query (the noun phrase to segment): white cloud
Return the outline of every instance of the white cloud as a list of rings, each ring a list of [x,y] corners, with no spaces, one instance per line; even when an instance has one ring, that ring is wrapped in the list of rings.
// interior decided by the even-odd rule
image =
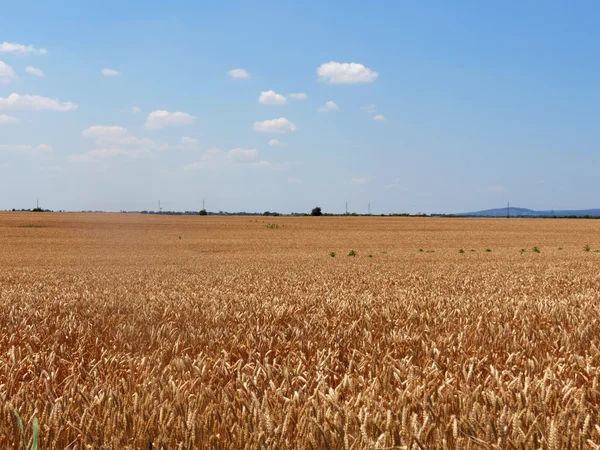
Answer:
[[[4,125],[15,124],[19,123],[19,120],[16,118],[8,115],[2,114],[0,114],[0,125]]]
[[[374,104],[370,104],[370,105],[360,107],[360,110],[367,112],[369,114],[374,114],[376,111],[376,107]]]
[[[334,111],[339,109],[338,105],[334,102],[333,101],[329,101],[319,108],[319,111],[324,112]]]
[[[146,138],[139,138],[131,135],[127,129],[119,126],[112,126],[94,125],[82,131],[82,135],[88,137],[95,137],[96,139],[95,143],[99,146],[108,147],[133,146],[150,148],[158,150],[164,150],[168,149],[168,145],[157,145],[152,139]]]
[[[371,181],[373,177],[363,177],[361,178],[352,178],[351,182],[354,184],[365,184]]]
[[[395,189],[397,188],[406,191],[407,189],[403,187],[402,187],[400,178],[395,178],[397,179],[392,180],[392,182],[385,186],[385,189]]]
[[[381,121],[385,120],[385,117],[383,115],[379,114],[372,118],[374,119],[372,120]]]
[[[0,151],[14,152],[21,153],[39,153],[37,152],[43,153],[52,151],[52,146],[45,144],[41,144],[36,146],[28,145],[12,145],[0,144]]]
[[[32,66],[28,66],[26,69],[26,72],[33,75],[40,77],[44,77],[45,76],[44,72],[40,69]]]
[[[44,55],[48,53],[46,49],[42,48],[38,49],[32,45],[26,45],[14,43],[4,42],[0,46],[0,53],[28,54],[37,54]]]
[[[77,154],[72,154],[68,156],[69,161],[76,162],[93,162],[109,158],[120,156],[124,156],[131,160],[136,160],[142,158],[153,158],[153,153],[145,149],[132,149],[110,148],[105,149],[99,149]]]
[[[234,148],[228,152],[228,155],[231,159],[244,161],[253,159],[257,157],[258,153],[256,149],[252,149]]]
[[[288,182],[294,184],[302,184],[302,180],[298,178],[290,177],[289,179],[288,177]]]
[[[287,145],[287,144],[276,139],[271,139],[268,143],[268,145],[275,146],[283,146]]]
[[[6,63],[2,61],[0,61],[0,84],[7,84],[14,80],[18,79],[18,78],[14,70],[11,66]]]
[[[341,63],[332,61],[327,63],[323,63],[317,70],[317,74],[321,80],[334,84],[348,84],[364,82],[372,82],[378,77],[378,73],[373,71],[362,64],[356,63]]]
[[[263,91],[260,96],[258,102],[262,104],[273,105],[279,105],[288,104],[287,99],[283,95],[279,94],[272,90],[267,91]]]
[[[112,126],[94,125],[82,131],[81,135],[88,137],[96,137],[119,136],[124,136],[128,135],[128,130],[122,127],[118,126]]]
[[[70,102],[61,102],[57,99],[55,99],[33,95],[20,95],[16,93],[12,93],[7,98],[0,97],[0,110],[33,110],[37,111],[44,110],[50,110],[62,112],[73,111],[79,108],[77,104]]]
[[[287,119],[282,117],[281,118],[262,121],[260,122],[255,122],[253,125],[253,130],[257,132],[272,133],[282,134],[285,133],[292,132],[296,130],[296,126]]]
[[[181,138],[181,144],[186,145],[193,145],[197,144],[198,140],[195,138],[185,136]]]
[[[308,98],[308,97],[306,93],[290,93],[292,94],[288,94],[290,98],[297,100],[304,100]]]
[[[288,167],[291,163],[273,163],[265,160],[253,161],[258,155],[257,149],[248,149],[236,148],[224,153],[219,149],[209,149],[202,155],[199,161],[190,163],[184,166],[184,170],[191,170],[208,169],[212,170],[227,169],[239,167],[281,169]]]
[[[122,74],[118,71],[113,69],[105,68],[101,70],[102,75],[110,77],[119,76]]]
[[[135,114],[141,112],[141,109],[139,107],[135,106],[131,107],[131,112]]]
[[[150,113],[145,124],[145,128],[150,129],[159,129],[168,126],[179,126],[191,124],[196,120],[196,117],[184,112],[171,112],[162,110],[158,110]]]
[[[233,69],[229,71],[228,70],[228,75],[233,78],[240,79],[246,79],[250,77],[250,75],[246,70],[239,68],[235,69]]]

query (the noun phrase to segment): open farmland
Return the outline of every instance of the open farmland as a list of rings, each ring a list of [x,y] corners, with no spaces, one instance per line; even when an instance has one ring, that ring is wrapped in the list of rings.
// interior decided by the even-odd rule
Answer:
[[[1,213],[0,226],[0,448],[12,448],[19,439],[11,412],[15,408],[26,422],[28,437],[33,416],[39,418],[42,449],[126,448],[178,448],[303,448],[307,449],[376,448],[468,448],[565,449],[596,448],[600,441],[600,304],[600,220],[569,220],[394,218],[175,217],[142,215]]]

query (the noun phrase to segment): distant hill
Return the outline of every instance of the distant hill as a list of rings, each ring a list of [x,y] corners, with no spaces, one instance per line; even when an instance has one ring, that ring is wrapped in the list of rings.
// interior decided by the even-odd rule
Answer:
[[[600,217],[600,209],[572,210],[546,210],[538,211],[525,208],[514,207],[510,207],[508,211],[511,217],[592,217]],[[507,217],[507,208],[497,208],[482,211],[454,214],[451,215],[458,216],[481,217]]]

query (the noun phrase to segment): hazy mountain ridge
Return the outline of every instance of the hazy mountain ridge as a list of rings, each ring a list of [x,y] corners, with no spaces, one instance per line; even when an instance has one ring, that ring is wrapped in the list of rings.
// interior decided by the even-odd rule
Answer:
[[[589,216],[596,217],[600,217],[600,209],[568,210],[542,210],[538,211],[525,208],[515,207],[507,208],[497,208],[480,211],[454,214],[452,215],[459,216],[486,217],[505,217],[509,215],[512,217],[583,217]]]

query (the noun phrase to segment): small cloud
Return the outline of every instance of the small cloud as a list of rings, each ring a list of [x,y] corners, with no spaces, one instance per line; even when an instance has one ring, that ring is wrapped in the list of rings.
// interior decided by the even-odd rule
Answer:
[[[392,182],[385,186],[385,189],[396,189],[407,190],[401,184],[401,179],[399,178],[392,180]]]
[[[341,63],[332,61],[322,64],[317,70],[317,74],[321,80],[332,84],[349,84],[365,82],[372,82],[378,77],[378,73],[366,67],[362,64],[351,62],[353,63]]]
[[[145,124],[145,128],[150,129],[159,129],[168,126],[179,126],[191,124],[196,120],[196,117],[184,112],[171,112],[162,110],[158,110],[150,113]]]
[[[32,66],[28,66],[26,69],[26,72],[33,75],[40,77],[44,77],[45,76],[44,72],[40,69]]]
[[[228,75],[233,78],[238,79],[246,79],[250,77],[250,75],[246,70],[239,68],[235,69],[233,69],[229,71],[228,70]]]
[[[118,71],[113,69],[105,68],[101,70],[102,75],[109,77],[121,76],[121,72]]]
[[[186,145],[193,145],[197,144],[198,140],[195,138],[185,136],[181,138],[181,144]]]
[[[234,160],[239,160],[243,161],[253,159],[257,157],[258,153],[256,149],[252,149],[234,148],[227,153],[229,157]]]
[[[285,118],[281,117],[281,118],[262,121],[260,122],[255,122],[253,125],[253,130],[257,132],[272,133],[281,134],[295,131],[297,129],[295,125]]]
[[[263,91],[260,96],[258,102],[262,104],[273,105],[279,105],[288,104],[287,99],[283,95],[279,94],[272,90],[267,91]]]
[[[385,120],[385,117],[383,115],[379,114],[372,118],[374,119],[372,120],[381,121]]]
[[[128,130],[122,127],[118,126],[111,126],[95,125],[86,129],[81,132],[82,135],[88,137],[95,137],[118,136],[124,136],[128,134]]]
[[[3,151],[19,153],[44,153],[52,151],[52,146],[45,144],[41,144],[36,146],[28,145],[12,145],[0,144],[0,151]]]
[[[35,54],[44,55],[48,53],[46,49],[42,48],[38,49],[32,45],[26,45],[14,43],[4,42],[0,46],[0,53],[26,54]]]
[[[376,107],[374,104],[370,104],[370,105],[360,107],[360,110],[363,111],[367,112],[369,114],[374,114],[376,111]]]
[[[372,177],[364,177],[360,178],[352,178],[351,181],[354,184],[365,184],[369,182],[374,178]]]
[[[68,160],[74,162],[94,162],[113,157],[124,156],[131,160],[136,160],[142,158],[152,158],[153,154],[147,150],[143,149],[131,149],[110,148],[106,149],[99,149],[90,151],[83,153],[69,155]]]
[[[131,112],[135,114],[142,112],[140,111],[142,110],[138,107],[136,106],[132,106],[134,107],[131,107]]]
[[[77,104],[70,102],[61,102],[57,99],[50,98],[33,95],[24,95],[22,96],[16,93],[12,93],[7,98],[0,97],[0,110],[33,110],[37,111],[44,110],[50,110],[62,112],[73,111],[79,108]]]
[[[302,92],[303,93],[294,93],[288,94],[289,97],[295,100],[304,100],[308,98],[307,94]]]
[[[332,111],[339,110],[339,109],[338,105],[334,102],[333,101],[329,101],[319,108],[320,113],[321,112],[327,112]]]
[[[12,67],[6,63],[2,61],[0,61],[0,84],[6,84],[10,83],[10,82],[18,79],[18,77]]]
[[[2,114],[0,114],[0,125],[4,125],[15,124],[19,123],[19,120],[16,118],[8,115]]]
[[[286,144],[276,139],[271,139],[268,143],[268,145],[275,146],[285,146]]]
[[[295,184],[302,184],[302,180],[298,178],[291,177],[289,178],[288,179],[288,183]]]

